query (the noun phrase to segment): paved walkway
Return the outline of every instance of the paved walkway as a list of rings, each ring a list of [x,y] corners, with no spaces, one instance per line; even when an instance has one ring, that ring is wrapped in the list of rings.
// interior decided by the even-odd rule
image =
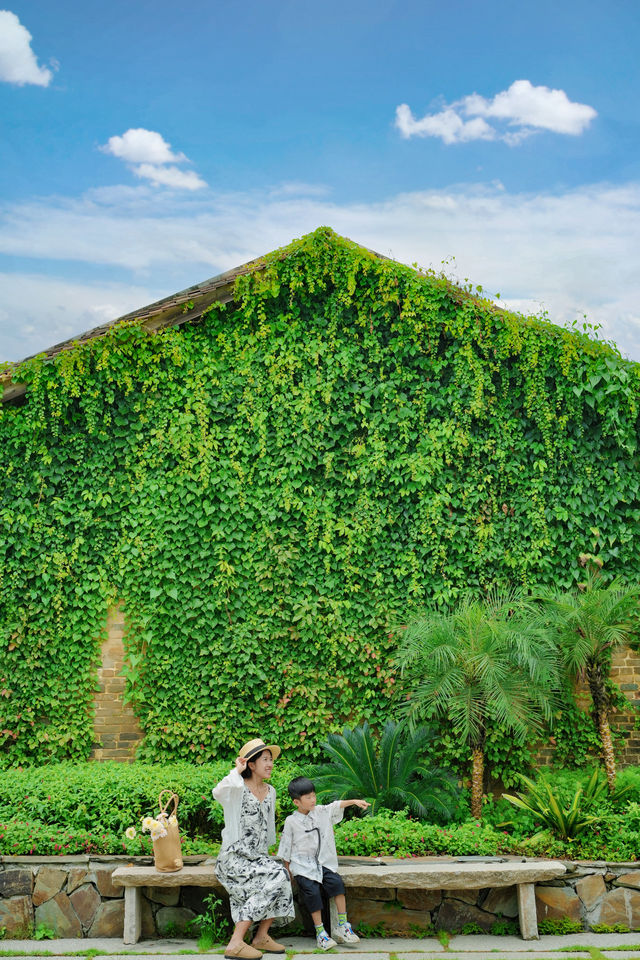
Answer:
[[[335,960],[446,960],[568,960],[572,958],[589,958],[593,955],[589,949],[594,947],[608,960],[640,960],[640,932],[625,934],[600,934],[584,933],[566,936],[542,936],[539,941],[524,941],[517,937],[500,937],[485,935],[453,936],[446,947],[434,937],[421,939],[393,938],[363,939],[356,947],[331,950],[326,956]],[[54,956],[60,960],[76,960],[79,954],[91,951],[126,960],[149,960],[150,954],[171,957],[193,953],[203,960],[220,960],[221,949],[199,954],[196,940],[148,940],[126,947],[120,939],[60,939],[48,941],[0,940],[0,957],[22,955],[34,960]],[[311,938],[292,937],[282,938],[287,948],[287,960],[309,960],[309,955],[315,951],[315,943]]]

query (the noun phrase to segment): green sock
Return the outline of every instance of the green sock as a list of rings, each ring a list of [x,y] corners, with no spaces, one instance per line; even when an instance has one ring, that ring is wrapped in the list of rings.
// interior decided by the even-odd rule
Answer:
[[[319,923],[321,924],[315,924],[316,937],[317,936],[324,932],[324,927],[323,923]]]
[[[346,912],[344,913],[338,913],[338,924],[341,926],[347,923],[347,916]]]

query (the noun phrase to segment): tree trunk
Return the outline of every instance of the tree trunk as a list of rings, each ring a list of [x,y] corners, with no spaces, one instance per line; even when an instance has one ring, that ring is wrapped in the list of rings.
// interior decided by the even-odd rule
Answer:
[[[607,693],[602,678],[600,667],[594,666],[588,673],[588,681],[593,703],[596,724],[601,742],[603,759],[609,789],[612,794],[615,790],[616,769],[612,739],[608,718],[608,702]]]
[[[474,747],[472,751],[472,772],[471,795],[471,814],[474,819],[481,819],[482,813],[483,780],[484,776],[484,758],[482,749],[478,747]]]
[[[616,770],[611,732],[606,711],[601,709],[598,716],[598,725],[600,737],[602,745],[603,759],[610,793],[615,792]]]

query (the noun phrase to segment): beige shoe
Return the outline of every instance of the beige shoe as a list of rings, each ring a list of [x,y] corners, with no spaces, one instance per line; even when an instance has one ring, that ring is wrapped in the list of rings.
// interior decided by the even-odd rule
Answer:
[[[285,946],[275,941],[271,936],[268,935],[253,941],[253,946],[266,953],[275,954],[284,954],[286,950]]]
[[[262,952],[243,942],[242,946],[230,953],[228,947],[224,955],[227,960],[259,960],[262,956]]]

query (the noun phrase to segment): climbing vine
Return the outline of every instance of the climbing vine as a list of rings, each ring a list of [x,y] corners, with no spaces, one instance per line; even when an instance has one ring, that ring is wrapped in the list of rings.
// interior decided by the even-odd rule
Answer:
[[[446,280],[379,258],[323,228],[266,258],[261,269],[236,279],[234,303],[212,306],[201,321],[148,334],[135,321],[113,326],[105,336],[63,352],[53,361],[40,358],[23,363],[13,377],[27,385],[26,402],[0,407],[0,764],[87,756],[92,740],[91,703],[106,607],[117,598],[126,614],[129,694],[146,735],[142,756],[210,760],[260,731],[302,755],[344,722],[381,721],[394,707],[388,624],[431,597],[450,602],[465,587],[480,589],[496,581],[572,585],[579,576],[577,557],[596,526],[607,571],[637,577],[640,564],[633,542],[640,532],[638,450],[639,370],[606,344],[539,319],[514,316]]]

